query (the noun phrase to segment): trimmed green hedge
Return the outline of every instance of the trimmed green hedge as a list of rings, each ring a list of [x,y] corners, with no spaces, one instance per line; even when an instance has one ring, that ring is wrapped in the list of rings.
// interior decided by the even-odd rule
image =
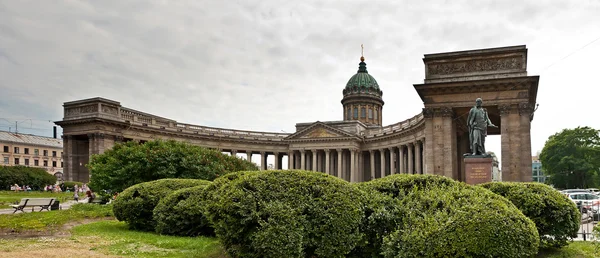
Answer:
[[[363,195],[356,187],[343,180],[317,172],[293,170],[287,171],[244,172],[230,174],[216,180],[206,188],[203,194],[203,200],[205,207],[205,214],[215,229],[215,233],[231,257],[343,257],[349,253],[362,238],[359,228],[363,213],[362,209]]]
[[[172,192],[185,188],[208,184],[208,181],[196,179],[161,179],[153,181],[137,184],[126,189],[119,195],[114,202],[113,209],[115,217],[121,221],[125,221],[131,229],[146,231],[154,231],[156,223],[153,218],[153,211],[160,200]]]
[[[20,166],[0,166],[0,187],[4,190],[10,190],[10,186],[17,184],[22,187],[26,185],[30,186],[34,190],[40,190],[47,185],[54,185],[57,180],[55,176],[50,174],[43,169],[39,168]]]
[[[540,238],[541,247],[562,247],[568,245],[568,241],[573,238],[577,237],[577,233],[580,227],[581,215],[574,202],[550,186],[539,183],[494,182],[479,185],[510,200],[523,214],[531,219],[536,225]]]
[[[133,142],[119,143],[102,154],[94,155],[87,166],[91,174],[90,187],[96,191],[107,190],[114,192],[119,192],[128,187],[140,183],[165,178],[179,178],[202,179],[211,181],[218,177],[230,172],[237,171],[258,170],[257,166],[252,163],[233,156],[226,155],[219,152],[184,142],[155,140],[140,144]]]
[[[175,191],[160,200],[158,204],[154,209],[154,219],[156,222],[156,232],[160,234],[186,236],[196,236],[200,235],[209,236],[214,235],[214,229],[209,225],[208,221],[202,212],[202,203],[201,196],[203,191],[209,183],[207,180],[206,183],[198,186],[183,189]]]
[[[389,223],[387,230],[388,234],[380,234],[378,240],[382,241],[380,254],[372,253],[368,256],[401,257],[529,257],[536,254],[539,246],[538,234],[534,223],[520,212],[510,201],[483,188],[464,184],[441,176],[425,175],[407,175],[403,174],[390,176],[360,184],[363,190],[371,190],[400,200],[399,204],[403,211],[397,212],[401,217],[389,217],[399,222],[394,230],[393,223]],[[374,235],[374,232],[366,232],[367,235]]]

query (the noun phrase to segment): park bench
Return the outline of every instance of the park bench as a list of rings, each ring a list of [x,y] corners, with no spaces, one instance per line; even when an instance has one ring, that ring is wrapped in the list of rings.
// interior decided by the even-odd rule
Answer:
[[[51,207],[55,200],[54,198],[22,198],[19,204],[17,205],[11,205],[15,210],[13,214],[18,211],[20,211],[24,212],[24,208],[29,207],[31,207],[33,212],[35,207],[41,207],[40,212],[45,209],[49,211],[50,206]]]

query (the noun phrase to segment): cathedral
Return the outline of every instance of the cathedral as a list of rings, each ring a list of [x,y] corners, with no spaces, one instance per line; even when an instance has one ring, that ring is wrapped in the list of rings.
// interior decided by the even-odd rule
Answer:
[[[63,128],[64,178],[70,181],[89,182],[90,174],[85,165],[90,161],[90,155],[102,153],[118,142],[129,141],[143,142],[155,139],[171,139],[248,157],[259,154],[262,171],[266,169],[267,156],[274,155],[274,169],[283,169],[283,161],[287,160],[287,168],[317,171],[352,182],[360,182],[399,173],[408,174],[433,174],[445,176],[465,182],[463,154],[469,152],[469,142],[465,115],[474,104],[477,97],[483,99],[491,121],[498,126],[487,133],[501,135],[503,181],[531,181],[531,154],[530,125],[536,100],[539,76],[527,76],[527,48],[523,46],[504,47],[433,54],[426,54],[423,59],[425,66],[425,83],[413,85],[424,104],[422,112],[408,119],[389,125],[382,125],[384,103],[383,93],[374,77],[368,72],[364,57],[359,62],[357,73],[351,76],[342,92],[342,120],[296,124],[296,133],[281,133],[239,130],[188,124],[122,106],[120,102],[98,97],[64,103],[64,119],[55,123]]]

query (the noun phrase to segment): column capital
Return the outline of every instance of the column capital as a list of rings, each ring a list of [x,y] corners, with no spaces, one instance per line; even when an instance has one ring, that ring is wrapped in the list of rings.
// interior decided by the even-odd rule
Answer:
[[[258,152],[262,155],[266,155],[264,154],[267,152],[263,151]]]
[[[279,152],[274,152],[272,153],[276,156],[279,155]]]
[[[330,153],[331,150],[329,149],[324,149],[325,154],[326,153]]]
[[[335,150],[339,153],[341,153],[343,150],[344,149],[338,148]]]
[[[237,154],[237,150],[231,150],[232,155],[233,154]]]
[[[385,152],[386,148],[380,148],[379,150],[378,148],[379,152],[383,152],[381,153]]]
[[[408,144],[407,142],[407,146],[411,147],[415,145],[414,144],[413,142],[409,142]]]
[[[533,105],[529,104],[531,103],[524,102],[526,103],[519,103],[518,106],[518,112],[520,116],[526,115],[530,115],[533,110]]]
[[[394,152],[394,148],[396,147],[390,147],[388,149],[390,152]]]
[[[375,150],[368,150],[370,154],[374,154]]]
[[[307,151],[303,149],[302,149],[298,151],[302,154],[303,154]]]
[[[317,151],[317,149],[312,149],[310,150],[312,153],[316,153]]]
[[[500,116],[505,115],[511,114],[511,113],[513,110],[513,108],[511,104],[501,104],[503,105],[499,105],[498,108],[500,112]]]

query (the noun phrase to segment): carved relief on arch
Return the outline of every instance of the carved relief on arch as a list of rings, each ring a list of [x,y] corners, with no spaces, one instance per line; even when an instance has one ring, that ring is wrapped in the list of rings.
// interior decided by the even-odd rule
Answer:
[[[501,104],[503,105],[499,105],[498,108],[500,112],[500,115],[506,115],[510,114],[513,108],[512,107],[510,104]]]
[[[423,108],[423,115],[425,118],[442,117],[454,117],[455,113],[451,107],[441,107],[437,108]]]
[[[518,108],[519,115],[530,115],[532,113],[533,109],[533,105],[532,105],[529,103],[519,103]]]

